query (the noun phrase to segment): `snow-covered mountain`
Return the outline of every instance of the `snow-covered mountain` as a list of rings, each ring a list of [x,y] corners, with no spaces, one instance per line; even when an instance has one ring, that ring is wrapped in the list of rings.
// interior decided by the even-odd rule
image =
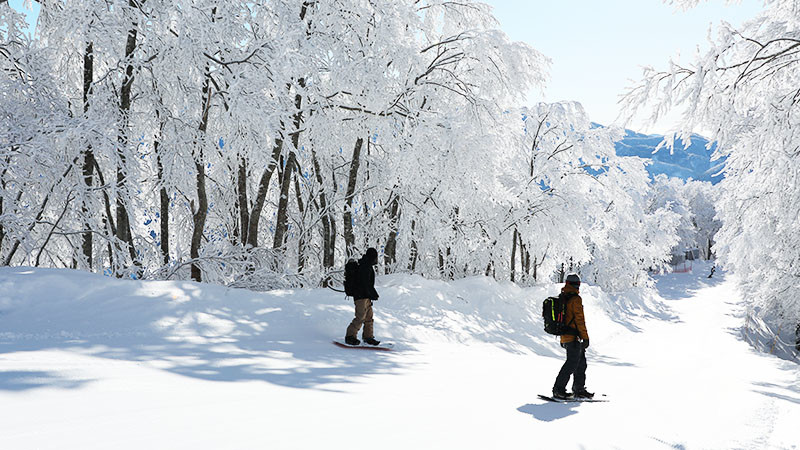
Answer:
[[[702,181],[708,181],[715,185],[724,178],[721,172],[724,162],[724,158],[717,159],[712,161],[712,156],[717,144],[708,145],[710,141],[698,135],[693,135],[689,145],[685,147],[681,141],[676,141],[673,151],[663,147],[657,153],[653,153],[663,139],[664,135],[652,134],[644,134],[626,129],[625,137],[616,143],[617,154],[621,156],[636,156],[652,160],[647,169],[651,176],[662,174],[683,179],[692,179]]]

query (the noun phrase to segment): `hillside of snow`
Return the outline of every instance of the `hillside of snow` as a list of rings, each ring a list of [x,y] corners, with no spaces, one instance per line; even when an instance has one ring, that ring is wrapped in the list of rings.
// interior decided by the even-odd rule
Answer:
[[[394,275],[377,278],[381,299],[375,303],[376,337],[396,343],[393,353],[335,348],[330,340],[341,337],[352,316],[352,302],[335,292],[321,289],[284,290],[260,293],[182,281],[132,281],[67,270],[0,268],[0,449],[247,449],[342,449],[362,445],[393,449],[426,448],[798,448],[796,425],[800,420],[800,370],[797,364],[755,351],[743,340],[741,303],[730,280],[706,278],[708,268],[697,264],[694,273],[664,275],[658,279],[657,290],[636,290],[610,296],[593,286],[581,286],[591,343],[588,354],[587,386],[611,401],[607,403],[556,404],[538,400],[537,394],[549,392],[564,355],[555,338],[543,333],[540,314],[541,300],[559,289],[554,285],[525,288],[480,277],[448,282],[426,280],[418,276]]]

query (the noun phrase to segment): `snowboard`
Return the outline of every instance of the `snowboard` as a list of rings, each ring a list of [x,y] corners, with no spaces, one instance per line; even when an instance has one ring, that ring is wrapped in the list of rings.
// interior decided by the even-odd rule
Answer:
[[[339,347],[345,348],[358,349],[380,351],[392,351],[394,347],[392,343],[388,343],[382,342],[378,345],[374,346],[366,344],[354,345],[350,345],[346,344],[343,340],[334,340],[333,344]]]
[[[582,398],[577,398],[562,400],[540,394],[538,397],[545,400],[552,402],[561,403],[570,403],[593,402],[607,402],[610,400],[604,399],[598,399],[596,394],[595,398],[588,399]],[[605,397],[605,394],[601,394],[600,397]]]

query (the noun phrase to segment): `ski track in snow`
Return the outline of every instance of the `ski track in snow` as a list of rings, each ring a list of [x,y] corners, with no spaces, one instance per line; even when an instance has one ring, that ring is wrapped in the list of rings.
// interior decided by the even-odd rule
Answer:
[[[375,303],[377,337],[396,342],[394,352],[365,352],[335,347],[329,340],[340,337],[352,315],[352,304],[329,290],[302,290],[259,293],[191,283],[123,281],[74,271],[18,268],[0,268],[0,449],[249,449],[340,449],[364,445],[392,449],[582,448],[797,449],[800,418],[800,366],[754,350],[742,339],[743,309],[732,277],[707,279],[701,265],[694,273],[659,276],[657,299],[642,290],[610,296],[591,286],[582,287],[591,342],[588,355],[587,385],[611,402],[557,404],[538,399],[537,394],[548,394],[564,356],[554,337],[541,332],[540,301],[559,287],[555,285],[524,288],[479,277],[447,283],[405,275],[379,277],[380,300]]]

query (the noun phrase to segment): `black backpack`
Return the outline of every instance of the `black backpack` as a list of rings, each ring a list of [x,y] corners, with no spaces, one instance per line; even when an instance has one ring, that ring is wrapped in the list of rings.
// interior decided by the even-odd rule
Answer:
[[[355,297],[356,291],[358,288],[359,268],[359,264],[357,260],[353,259],[348,259],[345,265],[344,274],[344,289],[346,296]]]
[[[544,328],[545,332],[555,335],[578,335],[577,330],[565,323],[566,317],[566,309],[567,301],[576,294],[560,294],[559,296],[546,298],[543,303],[543,310]]]

